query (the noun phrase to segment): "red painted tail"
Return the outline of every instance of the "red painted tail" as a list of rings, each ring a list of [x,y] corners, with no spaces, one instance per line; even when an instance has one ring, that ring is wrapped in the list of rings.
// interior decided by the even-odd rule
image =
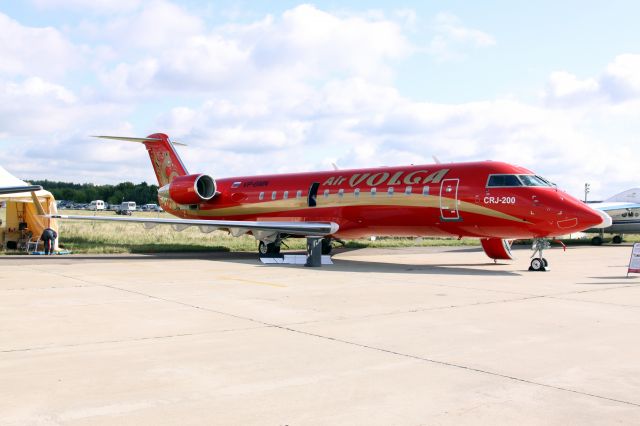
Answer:
[[[118,136],[93,136],[97,138],[142,143],[146,146],[160,187],[164,186],[172,182],[175,177],[187,175],[187,171],[175,150],[174,145],[184,145],[176,142],[171,142],[166,134],[160,133],[155,133],[145,138]]]
[[[187,175],[187,171],[174,148],[173,144],[169,139],[167,135],[162,133],[155,133],[147,137],[143,142],[147,149],[160,187],[171,183],[175,177]]]

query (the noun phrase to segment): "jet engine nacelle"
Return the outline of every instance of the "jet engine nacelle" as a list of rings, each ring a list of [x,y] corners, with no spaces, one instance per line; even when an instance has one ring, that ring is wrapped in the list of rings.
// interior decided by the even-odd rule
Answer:
[[[212,199],[216,194],[217,185],[215,181],[211,176],[203,174],[195,174],[175,177],[170,184],[164,186],[158,190],[160,198],[169,198],[177,204],[190,205],[197,204]]]
[[[496,260],[512,260],[513,256],[511,252],[511,241],[498,238],[483,238],[480,240],[483,249],[486,255],[490,258]]]

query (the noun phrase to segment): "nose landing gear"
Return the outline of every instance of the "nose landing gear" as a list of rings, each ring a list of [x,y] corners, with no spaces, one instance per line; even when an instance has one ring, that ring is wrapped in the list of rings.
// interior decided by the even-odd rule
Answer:
[[[548,261],[543,257],[543,250],[550,248],[550,242],[543,238],[535,238],[532,245],[533,253],[531,257],[532,259],[530,264],[529,271],[549,271]]]

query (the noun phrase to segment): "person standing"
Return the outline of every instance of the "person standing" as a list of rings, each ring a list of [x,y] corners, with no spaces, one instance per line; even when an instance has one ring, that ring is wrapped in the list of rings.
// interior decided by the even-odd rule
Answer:
[[[44,244],[44,249],[45,255],[52,255],[54,250],[55,244],[55,240],[57,237],[56,231],[50,228],[45,228],[42,233],[41,238]]]

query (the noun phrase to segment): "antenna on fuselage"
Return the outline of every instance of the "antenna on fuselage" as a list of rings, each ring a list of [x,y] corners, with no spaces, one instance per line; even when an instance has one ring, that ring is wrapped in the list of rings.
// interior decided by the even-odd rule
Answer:
[[[433,155],[432,156],[432,157],[435,163],[437,164],[441,164],[441,162],[438,158],[437,156]]]

